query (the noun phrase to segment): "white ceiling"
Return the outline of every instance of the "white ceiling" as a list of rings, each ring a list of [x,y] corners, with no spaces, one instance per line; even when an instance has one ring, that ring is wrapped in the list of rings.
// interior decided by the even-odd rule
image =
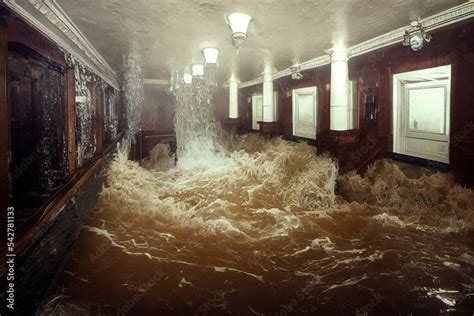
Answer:
[[[348,47],[406,25],[413,19],[424,18],[465,2],[464,0],[296,0],[260,0],[256,1],[242,0],[135,0],[131,1],[115,0],[62,0],[58,3],[93,45],[115,70],[120,71],[124,54],[128,53],[131,42],[136,43],[142,56],[144,73],[145,78],[161,79],[168,80],[172,70],[190,67],[193,62],[202,62],[201,48],[208,46],[220,48],[218,80],[222,83],[230,77],[231,69],[238,69],[238,75],[243,82],[261,76],[265,60],[271,60],[276,70],[281,70],[296,62],[302,62],[323,55],[325,50],[332,47],[334,41],[344,41]],[[236,51],[231,42],[231,32],[225,21],[225,15],[237,11],[251,14],[254,19],[250,27],[248,40],[240,53],[240,63],[236,63]]]

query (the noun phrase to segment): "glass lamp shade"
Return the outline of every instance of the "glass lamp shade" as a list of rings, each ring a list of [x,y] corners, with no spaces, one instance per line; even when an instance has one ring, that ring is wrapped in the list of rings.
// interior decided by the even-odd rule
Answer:
[[[192,70],[192,76],[203,76],[204,74],[204,66],[201,64],[195,64],[197,65],[193,65]]]
[[[251,16],[243,13],[240,13],[236,12],[238,13],[233,13],[229,15],[227,19],[228,23],[231,28],[233,33],[241,33],[246,35],[247,33],[248,26],[252,18]]]
[[[207,47],[209,48],[204,48],[202,51],[205,59],[205,63],[208,64],[216,64],[217,62],[218,57],[219,53],[219,50],[215,48]]]

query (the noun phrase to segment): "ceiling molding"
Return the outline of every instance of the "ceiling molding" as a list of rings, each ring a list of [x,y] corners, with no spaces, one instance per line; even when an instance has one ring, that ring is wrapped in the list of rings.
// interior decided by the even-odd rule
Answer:
[[[432,31],[436,29],[474,17],[474,2],[470,1],[437,14],[421,20],[427,32]],[[409,25],[390,32],[356,45],[349,49],[349,57],[355,57],[378,49],[398,43],[403,41],[405,30],[409,28]]]
[[[55,0],[0,0],[42,33],[88,67],[113,87],[119,90],[119,86],[116,74],[105,59],[101,56]],[[470,1],[422,20],[427,30],[430,31],[474,17],[474,0]],[[349,57],[353,57],[368,53],[375,50],[401,42],[405,31],[410,26],[406,26],[353,46],[349,50]],[[330,64],[330,58],[327,54],[300,64],[300,71],[319,67]],[[256,79],[241,83],[239,87],[243,88],[263,83],[263,76]],[[292,74],[290,67],[273,74],[274,79],[285,77]],[[165,84],[163,80],[159,80],[159,83],[155,82],[152,84]]]
[[[470,0],[470,1],[442,12],[421,20],[427,31],[431,31],[474,17],[474,0]],[[406,26],[353,46],[348,49],[349,53],[349,57],[354,57],[368,53],[378,49],[402,42],[405,31],[410,26]],[[300,64],[300,71],[317,68],[326,65],[330,64],[330,55],[324,55]],[[264,83],[263,82],[263,77],[259,77],[257,78],[243,83],[239,86],[243,88]],[[273,77],[276,79],[292,75],[290,68],[287,68],[274,74]]]
[[[55,0],[2,0],[8,7],[48,38],[77,59],[84,64],[105,81],[113,87],[118,90],[120,89],[116,74],[110,66],[105,60],[96,50]]]
[[[263,82],[263,77],[259,77],[255,79],[250,81],[244,82],[239,85],[240,88],[244,88],[249,87],[255,85],[262,84]]]
[[[330,55],[325,55],[299,64],[300,67],[299,70],[300,71],[317,68],[326,65],[330,64]],[[263,78],[262,76],[253,80],[241,83],[239,87],[242,88],[248,87],[259,84],[263,84]],[[284,69],[284,70],[277,72],[272,75],[273,79],[274,80],[288,76],[289,76],[293,73],[289,68]]]

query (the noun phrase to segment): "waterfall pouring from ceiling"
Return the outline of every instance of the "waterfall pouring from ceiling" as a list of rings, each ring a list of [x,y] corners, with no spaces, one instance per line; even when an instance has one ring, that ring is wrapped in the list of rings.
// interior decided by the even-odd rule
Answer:
[[[213,95],[217,86],[215,80],[215,67],[205,66],[204,76],[193,76],[191,83],[185,83],[182,76],[177,72],[172,81],[171,92],[175,98],[175,127],[177,143],[177,147],[178,167],[185,169],[191,169],[200,168],[209,169],[226,164],[225,151],[218,141],[219,129],[220,127],[214,115]]]
[[[129,153],[131,143],[135,141],[134,135],[141,130],[141,118],[144,102],[144,85],[142,69],[142,60],[138,48],[138,44],[132,42],[129,54],[124,57],[123,82],[124,100],[126,112],[126,118],[127,118],[125,139],[122,145],[124,151]]]

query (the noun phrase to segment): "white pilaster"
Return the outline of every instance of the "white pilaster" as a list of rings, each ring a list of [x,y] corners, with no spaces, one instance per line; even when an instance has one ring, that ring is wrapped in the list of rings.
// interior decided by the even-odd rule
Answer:
[[[330,129],[337,131],[349,130],[348,110],[349,112],[349,82],[348,59],[347,50],[343,48],[334,48],[329,51],[331,56],[331,87],[330,119]]]
[[[274,107],[275,105],[274,100],[273,83],[273,79],[272,68],[270,65],[266,65],[263,77],[264,77],[263,88],[263,122],[275,122],[275,111]]]
[[[238,118],[238,97],[239,81],[237,80],[233,77],[229,80],[229,118],[233,119]]]

